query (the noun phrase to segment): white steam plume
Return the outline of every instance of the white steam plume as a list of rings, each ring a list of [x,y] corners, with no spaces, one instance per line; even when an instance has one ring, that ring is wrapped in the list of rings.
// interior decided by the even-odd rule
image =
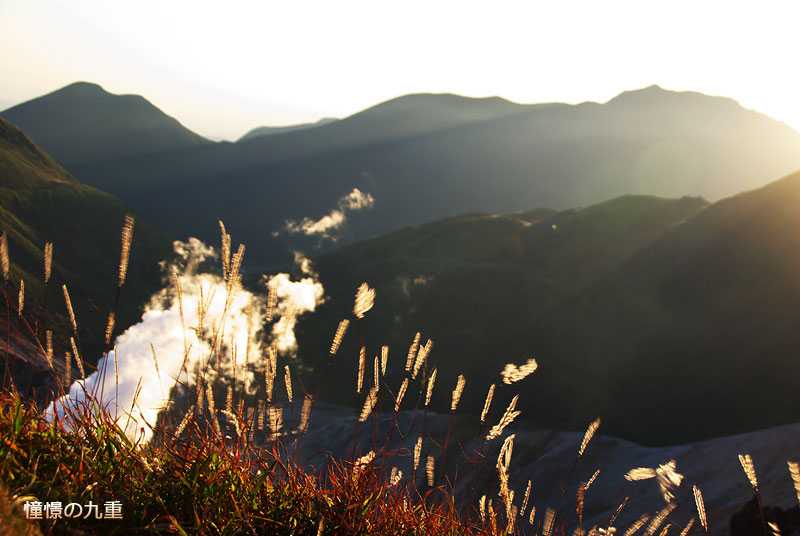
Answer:
[[[340,198],[337,202],[337,208],[328,213],[318,220],[313,220],[307,217],[299,221],[287,220],[282,230],[288,234],[303,234],[308,236],[317,235],[327,239],[337,240],[331,233],[342,227],[346,221],[346,213],[371,208],[375,202],[371,194],[365,193],[355,187],[350,193]],[[281,231],[275,231],[272,236],[278,236]]]
[[[149,440],[159,412],[166,408],[170,392],[177,382],[193,384],[195,368],[204,366],[212,356],[221,360],[221,369],[229,375],[235,361],[238,369],[245,363],[248,344],[252,355],[262,355],[255,332],[264,324],[262,299],[241,288],[235,289],[228,297],[225,282],[217,275],[196,273],[198,265],[207,258],[214,255],[213,249],[193,237],[187,243],[175,242],[175,251],[182,257],[176,276],[183,299],[179,299],[173,284],[153,296],[139,323],[131,327],[117,338],[114,345],[115,350],[98,362],[98,371],[72,384],[67,395],[50,404],[45,415],[52,420],[55,409],[59,418],[65,415],[65,407],[76,409],[87,405],[87,393],[106,408],[130,438]],[[253,316],[248,322],[248,311],[253,311]],[[159,362],[156,369],[153,352]],[[115,354],[119,368],[115,369]],[[134,402],[137,387],[140,392]]]
[[[273,342],[280,353],[294,355],[297,349],[297,342],[294,331],[298,316],[307,312],[313,312],[317,306],[324,302],[324,289],[317,279],[317,275],[308,259],[299,252],[294,252],[295,262],[305,276],[298,281],[292,281],[288,273],[280,273],[268,278],[264,276],[263,280],[267,287],[274,289],[277,299],[276,311],[280,318],[272,327]]]

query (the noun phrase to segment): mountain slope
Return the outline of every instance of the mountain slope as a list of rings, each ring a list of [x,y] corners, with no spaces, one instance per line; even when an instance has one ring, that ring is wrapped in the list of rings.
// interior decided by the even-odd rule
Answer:
[[[293,125],[277,127],[258,127],[249,131],[237,140],[238,143],[249,139],[267,135],[281,134],[292,131],[318,127],[338,120],[335,118],[328,118],[326,117],[312,123],[305,123]]]
[[[413,95],[389,101],[350,117],[319,127],[252,139],[236,144],[216,144],[149,156],[117,160],[70,168],[79,179],[122,197],[155,222],[179,236],[195,233],[208,240],[216,239],[216,219],[223,219],[228,227],[248,245],[251,261],[268,265],[282,259],[275,251],[300,247],[295,237],[269,238],[287,220],[318,219],[335,207],[338,199],[357,187],[375,198],[374,209],[354,214],[341,231],[341,240],[350,241],[455,214],[474,211],[507,212],[540,205],[561,208],[589,204],[628,193],[672,196],[690,195],[716,199],[753,187],[800,168],[800,135],[783,124],[743,108],[731,100],[687,92],[677,93],[653,87],[623,94],[607,103],[519,105],[500,99],[468,99],[451,95]],[[182,206],[173,206],[176,195],[186,200]]]
[[[130,207],[115,197],[78,182],[12,123],[0,118],[0,230],[8,233],[12,284],[18,287],[20,278],[25,280],[26,303],[44,302],[43,251],[45,242],[53,242],[54,247],[48,306],[53,312],[67,315],[60,287],[65,282],[68,286],[77,319],[87,337],[84,341],[87,361],[93,361],[95,357],[88,351],[92,341],[102,340],[105,324],[105,316],[111,309],[115,295],[120,248],[120,231],[126,214],[134,212]],[[170,241],[167,235],[137,217],[131,250],[130,265],[117,322],[118,330],[138,320],[140,306],[160,284],[160,272],[157,263],[170,253]]]
[[[46,151],[68,169],[73,165],[115,158],[181,149],[210,143],[189,130],[138,95],[112,95],[98,85],[84,82],[78,82],[51,93],[20,104],[4,111],[0,115],[20,127]]]
[[[501,216],[467,215],[408,228],[342,248],[319,259],[316,265],[330,300],[315,313],[299,323],[300,359],[319,367],[320,349],[329,343],[331,326],[348,315],[354,289],[364,280],[377,289],[376,305],[362,323],[368,345],[388,344],[391,349],[389,384],[399,383],[402,358],[416,331],[436,342],[432,363],[438,367],[440,380],[448,385],[459,374],[465,374],[469,384],[462,403],[464,412],[480,412],[489,382],[497,381],[504,364],[536,357],[540,363],[535,392],[521,400],[527,417],[541,424],[582,427],[587,407],[573,417],[561,398],[573,396],[578,386],[569,384],[557,353],[546,354],[527,336],[531,326],[543,320],[552,310],[615,271],[639,251],[708,206],[702,199],[688,198],[674,200],[642,196],[627,196],[585,208],[556,211],[543,209]],[[359,354],[355,338],[343,345],[341,363],[330,373],[336,377],[335,386],[350,384],[354,371],[344,364]],[[433,397],[449,397],[449,386]],[[325,394],[336,400],[339,388]]]
[[[346,317],[351,294],[363,280],[377,288],[376,307],[362,323],[368,345],[388,344],[399,361],[417,329],[436,342],[433,360],[446,383],[462,372],[468,379],[463,411],[480,411],[488,384],[497,381],[505,363],[538,359],[537,387],[519,400],[525,416],[538,424],[579,430],[600,414],[607,432],[648,444],[674,444],[794,422],[800,397],[795,385],[800,369],[796,356],[800,343],[800,199],[800,172],[761,188],[708,205],[697,199],[670,200],[628,196],[578,210],[497,216],[466,216],[402,230],[349,246],[318,259],[317,266],[331,300],[315,315],[301,321],[298,332],[301,358],[315,365],[338,319]],[[346,385],[352,372],[345,367],[339,380]],[[358,356],[358,347],[350,346],[343,355]]]

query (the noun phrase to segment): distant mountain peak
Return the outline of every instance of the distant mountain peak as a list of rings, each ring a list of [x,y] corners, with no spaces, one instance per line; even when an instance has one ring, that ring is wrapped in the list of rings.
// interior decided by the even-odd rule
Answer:
[[[666,89],[657,84],[654,84],[640,89],[624,91],[607,102],[606,104],[610,104],[643,105],[647,106],[666,103],[679,103],[684,104],[688,102],[694,102],[698,104],[706,104],[712,102],[731,104],[739,106],[738,102],[731,98],[727,97],[714,96],[694,91],[678,91]]]
[[[68,168],[94,161],[135,156],[185,148],[210,142],[192,132],[140,95],[121,95],[110,93],[96,83],[79,81],[47,94],[25,102],[3,111],[1,115],[21,128],[44,150]]]

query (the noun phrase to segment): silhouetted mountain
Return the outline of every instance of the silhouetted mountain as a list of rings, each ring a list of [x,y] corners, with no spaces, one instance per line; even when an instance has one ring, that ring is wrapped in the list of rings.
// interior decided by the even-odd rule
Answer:
[[[179,237],[193,233],[208,241],[216,240],[218,219],[223,219],[233,235],[247,243],[250,266],[263,266],[283,259],[276,252],[315,244],[288,237],[270,238],[288,219],[319,218],[335,207],[338,198],[357,187],[375,198],[374,209],[352,214],[340,235],[344,242],[459,213],[478,211],[502,213],[539,205],[560,208],[584,205],[625,194],[690,195],[715,199],[747,189],[800,168],[800,135],[782,123],[743,108],[731,100],[687,92],[677,93],[655,87],[624,93],[608,103],[518,105],[499,98],[472,99],[450,95],[412,95],[388,101],[347,118],[320,127],[249,139],[239,143],[208,144],[184,150],[69,167],[79,179],[124,198],[150,219]]]
[[[20,127],[46,151],[69,170],[71,166],[96,161],[179,149],[211,143],[187,129],[139,95],[115,95],[107,92],[97,84],[78,82],[46,95],[28,101],[3,111],[0,115]]]
[[[48,300],[51,320],[54,314],[67,315],[61,285],[67,283],[79,325],[88,337],[83,339],[86,360],[92,362],[99,356],[91,354],[92,342],[102,341],[107,315],[112,307],[117,286],[121,228],[126,214],[133,214],[133,210],[119,199],[78,182],[18,128],[0,117],[0,231],[7,232],[11,264],[10,288],[18,288],[20,279],[25,281],[26,311],[44,302],[43,249],[46,242],[53,242],[53,261]],[[128,275],[118,316],[116,333],[139,319],[140,306],[161,283],[161,274],[157,263],[168,256],[171,250],[168,236],[137,217],[135,225]],[[32,325],[41,320],[37,313],[29,319]],[[57,329],[53,319],[46,329]]]
[[[261,136],[285,133],[291,131],[318,127],[339,120],[336,118],[322,118],[317,121],[312,123],[305,123],[293,125],[277,127],[259,127],[251,130],[236,141],[239,142]]]
[[[800,371],[796,357],[800,344],[800,176],[800,172],[764,187],[707,206],[699,199],[673,200],[628,196],[578,210],[539,211],[501,216],[462,216],[402,230],[346,247],[318,259],[317,266],[330,299],[318,313],[302,318],[298,332],[301,359],[318,366],[338,320],[347,317],[355,288],[364,280],[377,288],[376,306],[362,323],[369,352],[376,353],[378,344],[389,344],[395,365],[388,383],[399,382],[406,349],[417,329],[436,343],[431,362],[438,366],[439,381],[453,383],[458,372],[467,375],[464,412],[479,412],[489,383],[496,382],[505,363],[537,358],[540,367],[535,380],[519,400],[525,416],[537,424],[580,430],[600,414],[607,432],[650,444],[670,444],[747,431],[795,421],[800,395],[793,383]],[[354,381],[353,358],[359,354],[356,339],[346,341],[333,385]],[[336,400],[336,390],[326,394]]]

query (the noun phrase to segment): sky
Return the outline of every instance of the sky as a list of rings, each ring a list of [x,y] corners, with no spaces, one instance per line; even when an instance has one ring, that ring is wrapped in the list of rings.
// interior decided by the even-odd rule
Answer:
[[[409,93],[455,93],[472,97],[499,96],[521,103],[607,101],[621,92],[657,84],[670,90],[689,90],[729,97],[800,130],[800,77],[797,72],[799,1],[683,1],[472,1],[427,0],[381,1],[214,1],[0,0],[0,110],[80,80],[98,83],[111,93],[139,94],[199,134],[214,139],[235,140],[252,128],[314,121],[322,117],[343,117],[389,99]]]

